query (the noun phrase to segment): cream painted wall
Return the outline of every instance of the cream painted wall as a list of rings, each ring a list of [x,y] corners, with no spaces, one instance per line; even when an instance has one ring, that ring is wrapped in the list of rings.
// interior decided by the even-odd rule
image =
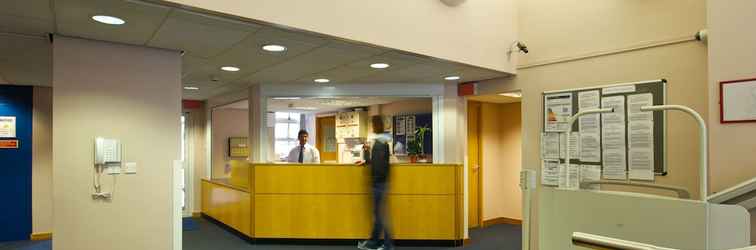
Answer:
[[[49,87],[34,87],[33,92],[33,122],[32,183],[32,233],[52,232],[53,224],[53,195],[52,140],[52,89]]]
[[[181,99],[181,61],[180,52],[55,36],[53,47],[53,150],[53,216],[53,250],[97,250],[105,248],[115,250],[140,249],[172,249],[174,234],[180,235],[181,231],[175,232],[173,226],[173,160],[179,159]],[[138,173],[134,175],[107,176],[103,178],[103,190],[115,192],[111,202],[96,201],[91,198],[93,173],[93,141],[96,135],[120,139],[124,148],[123,161],[138,163]]]
[[[483,221],[497,218],[522,219],[522,198],[519,182],[521,167],[521,148],[522,144],[520,103],[501,104],[487,103],[481,103],[481,115],[480,132],[482,149]]]
[[[708,1],[709,47],[709,115],[708,119],[710,140],[709,148],[710,156],[710,192],[717,192],[752,178],[756,176],[756,157],[752,156],[756,149],[756,141],[744,139],[744,135],[756,135],[756,124],[752,123],[734,124],[721,124],[719,108],[719,81],[743,79],[756,77],[756,34],[749,32],[747,27],[752,27],[756,19],[756,2],[748,0],[734,0],[732,1]],[[752,244],[756,244],[756,212],[751,210],[751,234]]]
[[[445,59],[497,70],[514,73],[513,62],[507,55],[511,45],[516,38],[515,19],[515,0],[479,0],[469,1],[457,7],[449,7],[436,0],[411,1],[401,0],[366,1],[340,0],[323,1],[269,0],[248,1],[244,0],[218,0],[214,1],[194,0],[167,0],[175,3],[291,27],[348,39]]]
[[[432,98],[424,98],[422,99],[416,99],[401,101],[394,102],[386,104],[380,105],[380,114],[385,115],[392,116],[402,114],[411,114],[432,113]]]
[[[228,137],[248,137],[249,127],[249,113],[247,109],[225,109],[216,109],[212,111],[212,174],[212,178],[228,178],[228,174],[225,167],[229,160],[233,160],[228,155]],[[246,158],[232,158],[238,160],[243,160]]]
[[[693,41],[683,41],[669,45],[646,48],[653,41],[671,41],[686,35],[691,37],[698,30],[706,26],[706,3],[702,0],[641,1],[599,0],[519,0],[518,5],[518,27],[520,38],[527,43],[531,50],[529,54],[519,57],[523,64],[514,78],[485,81],[478,84],[480,94],[488,94],[522,89],[523,96],[522,103],[522,167],[540,171],[539,136],[542,125],[541,93],[545,91],[572,88],[596,86],[605,84],[664,78],[669,81],[668,103],[690,106],[704,116],[708,114],[706,48],[703,44]],[[668,139],[667,156],[670,172],[668,176],[657,178],[657,183],[682,186],[690,190],[694,197],[698,196],[697,157],[689,157],[696,154],[698,145],[697,128],[693,120],[683,114],[671,113],[668,117]],[[533,194],[530,240],[531,247],[538,249],[538,227],[547,225],[538,220],[539,206],[550,202],[541,198],[543,192],[552,192],[550,188],[539,187]]]
[[[735,0],[733,1],[708,1],[708,16],[710,37],[709,42],[709,127],[710,139],[711,191],[716,192],[725,189],[743,181],[756,177],[756,157],[752,156],[756,149],[756,140],[743,140],[743,135],[756,134],[756,123],[728,124],[720,124],[719,99],[719,81],[756,78],[756,34],[745,29],[756,23],[756,2],[749,0]]]

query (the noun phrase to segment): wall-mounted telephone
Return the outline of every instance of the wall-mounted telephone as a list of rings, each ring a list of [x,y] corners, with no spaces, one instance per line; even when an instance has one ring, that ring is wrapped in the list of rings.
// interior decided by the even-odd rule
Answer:
[[[94,163],[95,172],[94,185],[95,192],[92,194],[92,198],[96,200],[100,199],[105,200],[109,200],[112,196],[110,192],[103,192],[101,186],[100,179],[100,175],[104,172],[111,175],[116,175],[120,174],[121,168],[120,170],[121,162],[122,148],[119,140],[102,138],[102,137],[95,138]],[[116,189],[114,185],[112,189]]]
[[[100,137],[95,139],[95,165],[108,166],[116,165],[120,165],[121,159],[121,145],[119,141],[115,139],[108,139]]]

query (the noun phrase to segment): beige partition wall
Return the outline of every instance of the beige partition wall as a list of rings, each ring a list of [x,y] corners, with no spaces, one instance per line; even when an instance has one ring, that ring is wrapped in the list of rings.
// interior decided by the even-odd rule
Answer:
[[[179,158],[181,101],[181,61],[179,52],[55,36],[53,47],[53,180],[54,203],[53,244],[54,250],[135,249],[172,249],[174,234],[173,222],[172,161]],[[92,200],[93,158],[94,138],[98,136],[120,139],[123,147],[123,161],[137,163],[137,174],[103,177],[103,191],[113,192],[113,200],[106,202]]]
[[[517,77],[482,82],[478,85],[480,93],[497,93],[522,89],[523,168],[540,171],[540,135],[543,119],[541,93],[545,91],[595,86],[617,83],[664,78],[669,81],[667,103],[689,106],[703,115],[707,116],[707,46],[692,39],[695,32],[706,27],[706,2],[702,0],[637,1],[571,0],[517,0],[519,39],[525,41],[531,49],[529,54],[518,54],[520,64]],[[686,114],[675,113],[668,116],[668,137],[667,156],[670,175],[656,178],[659,184],[675,185],[687,188],[694,197],[698,197],[698,157],[690,157],[698,153],[698,127]],[[533,193],[531,208],[532,224],[529,234],[532,249],[542,249],[537,245],[538,227],[549,225],[539,217],[545,208],[539,203],[554,197],[553,189],[540,186]]]

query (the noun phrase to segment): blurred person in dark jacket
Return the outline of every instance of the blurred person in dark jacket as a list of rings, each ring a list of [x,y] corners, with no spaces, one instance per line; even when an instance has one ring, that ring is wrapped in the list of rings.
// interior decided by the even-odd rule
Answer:
[[[394,249],[393,243],[385,215],[385,206],[390,170],[390,147],[392,139],[391,135],[384,131],[383,119],[379,116],[373,116],[371,121],[373,130],[375,136],[371,146],[366,145],[363,147],[364,153],[364,161],[358,162],[358,164],[368,164],[370,167],[373,208],[373,214],[374,222],[372,231],[369,239],[358,243],[358,248],[365,250],[389,250]],[[380,239],[383,233],[383,240],[382,245]]]

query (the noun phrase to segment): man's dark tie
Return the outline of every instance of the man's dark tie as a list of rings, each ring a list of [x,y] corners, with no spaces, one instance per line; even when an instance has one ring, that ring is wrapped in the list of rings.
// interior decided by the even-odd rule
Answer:
[[[298,160],[299,163],[303,163],[303,157],[304,149],[304,145],[302,145],[301,147],[300,145],[300,150]]]

